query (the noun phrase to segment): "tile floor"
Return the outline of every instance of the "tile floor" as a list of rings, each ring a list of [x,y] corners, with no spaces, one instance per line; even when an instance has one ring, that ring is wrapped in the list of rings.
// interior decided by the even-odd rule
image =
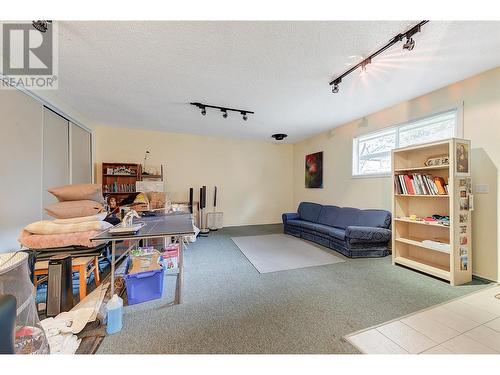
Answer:
[[[399,319],[346,336],[346,340],[358,348],[362,353],[371,354],[500,354],[500,299],[494,297],[500,293],[500,285],[495,286],[413,314]]]

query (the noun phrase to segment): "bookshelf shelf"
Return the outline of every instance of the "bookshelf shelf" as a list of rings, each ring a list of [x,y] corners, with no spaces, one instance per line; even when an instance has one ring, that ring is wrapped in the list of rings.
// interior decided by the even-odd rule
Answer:
[[[424,166],[418,167],[400,168],[395,170],[396,173],[406,172],[419,171],[438,170],[447,170],[449,169],[449,165],[442,165],[438,166]]]
[[[440,228],[449,229],[450,227],[446,225],[441,224],[436,222],[426,221],[419,221],[402,218],[395,218],[394,221],[397,222],[401,222],[413,224],[430,226],[432,227],[436,227]]]
[[[427,262],[424,260],[416,258],[406,257],[398,256],[400,257],[395,257],[395,263],[426,273],[440,278],[446,280],[450,281],[451,277],[451,273],[442,265],[430,262]]]
[[[448,198],[451,196],[447,195],[436,195],[418,194],[395,194],[395,196],[400,197],[411,197],[430,198]]]
[[[428,246],[422,243],[424,239],[413,237],[407,238],[401,237],[396,239],[396,241],[419,247],[433,251],[442,252],[440,253],[450,254],[450,251],[449,251],[442,249],[437,249],[433,247]],[[440,242],[446,242],[446,240],[444,239],[440,239]]]
[[[393,227],[392,250],[393,264],[398,264],[449,281],[451,285],[459,285],[472,281],[471,262],[471,214],[469,210],[471,198],[470,155],[470,141],[454,138],[438,142],[392,150],[393,199],[392,204]],[[414,214],[419,219],[436,215],[449,217],[449,226],[440,223],[408,219]],[[447,155],[449,160],[449,165],[425,166],[425,161],[438,155]],[[449,249],[440,249],[421,242],[425,240],[432,240],[449,244]],[[464,169],[464,160],[468,161],[467,168],[458,173],[458,157],[462,158],[459,166]],[[465,160],[463,152],[464,147],[467,152]],[[409,192],[417,192],[421,194],[406,194]]]

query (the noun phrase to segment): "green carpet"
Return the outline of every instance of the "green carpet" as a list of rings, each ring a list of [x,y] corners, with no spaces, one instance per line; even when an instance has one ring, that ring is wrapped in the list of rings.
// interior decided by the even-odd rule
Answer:
[[[166,302],[158,300],[125,308],[123,331],[105,338],[97,353],[337,353],[357,353],[356,349],[342,339],[346,334],[399,317],[480,289],[487,284],[477,280],[468,285],[453,287],[443,281],[391,264],[391,258],[349,259],[342,263],[264,274],[259,274],[229,237],[282,233],[282,225],[263,225],[227,228],[212,233],[206,238],[200,238],[185,251],[185,267],[184,304],[166,308]],[[173,286],[173,278],[166,279],[170,291]]]

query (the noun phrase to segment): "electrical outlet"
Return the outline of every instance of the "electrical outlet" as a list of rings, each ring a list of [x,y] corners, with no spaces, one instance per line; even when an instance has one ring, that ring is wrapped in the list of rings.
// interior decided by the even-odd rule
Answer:
[[[489,193],[489,185],[487,184],[476,184],[475,187],[475,193],[484,194]]]

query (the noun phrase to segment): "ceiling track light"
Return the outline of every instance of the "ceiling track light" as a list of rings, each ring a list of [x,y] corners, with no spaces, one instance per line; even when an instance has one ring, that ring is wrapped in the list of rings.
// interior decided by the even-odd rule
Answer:
[[[422,26],[429,22],[428,19],[420,22],[405,32],[399,34],[394,37],[384,46],[375,52],[334,79],[328,84],[332,87],[332,93],[339,93],[339,85],[343,78],[355,71],[356,69],[361,68],[362,72],[366,71],[366,66],[371,63],[373,58],[379,55],[397,43],[402,41],[406,36],[406,41],[403,45],[403,49],[409,51],[413,50],[415,46],[415,42],[412,36],[421,31]]]
[[[32,21],[32,26],[37,30],[43,33],[45,33],[48,29],[49,24],[53,22],[49,20],[38,20],[36,21]]]
[[[333,93],[338,93],[339,91],[339,85],[341,81],[340,79],[338,80],[337,80],[333,83],[332,92]]]
[[[249,120],[248,119],[248,114],[254,114],[254,112],[252,111],[238,109],[223,107],[205,104],[197,102],[191,102],[190,104],[200,109],[201,109],[201,113],[204,117],[205,116],[207,112],[206,111],[207,108],[211,108],[220,110],[222,112],[222,116],[223,118],[227,118],[228,116],[228,112],[231,111],[236,112],[242,115],[242,119],[245,121]]]
[[[411,37],[407,37],[407,39],[403,46],[403,49],[405,49],[409,51],[412,51],[414,49],[415,43],[414,39]]]

